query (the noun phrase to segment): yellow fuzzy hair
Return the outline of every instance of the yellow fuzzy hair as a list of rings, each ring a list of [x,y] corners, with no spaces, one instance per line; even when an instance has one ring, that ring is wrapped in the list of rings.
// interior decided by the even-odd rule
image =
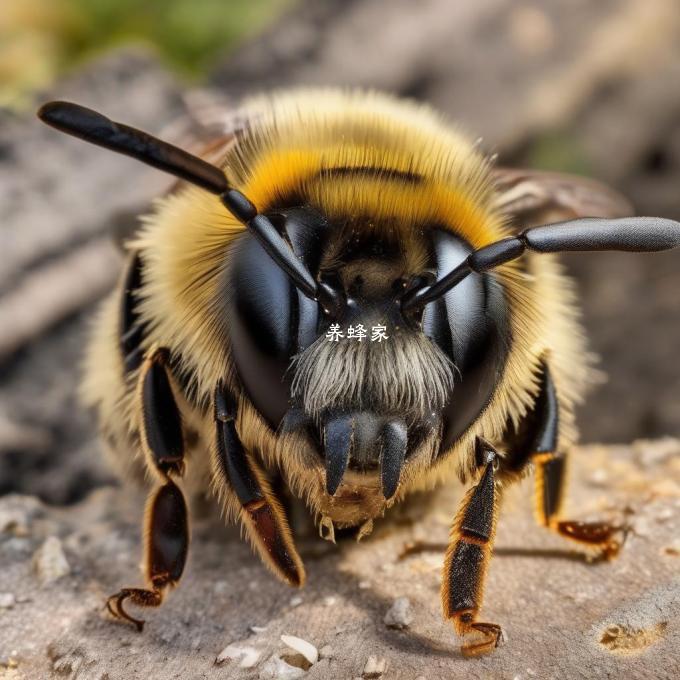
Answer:
[[[291,195],[300,195],[330,217],[370,216],[365,229],[380,228],[381,221],[397,218],[403,241],[421,242],[415,231],[424,224],[442,224],[477,248],[509,235],[506,216],[499,212],[487,161],[470,142],[426,107],[375,93],[312,90],[285,92],[246,103],[244,117],[250,123],[224,151],[223,167],[230,181],[264,211]],[[226,211],[217,197],[195,187],[183,188],[158,202],[131,248],[140,252],[144,269],[140,313],[147,325],[145,347],[166,346],[182,358],[182,366],[199,402],[208,404],[217,379],[235,385],[219,286],[229,262],[228,245],[245,228]],[[499,268],[494,274],[503,286],[510,311],[512,341],[505,368],[490,403],[449,452],[434,460],[433,444],[421,455],[411,455],[404,468],[401,485],[389,506],[414,490],[428,488],[457,476],[464,479],[473,470],[474,437],[481,435],[501,447],[507,421],[517,424],[536,398],[540,361],[547,356],[558,389],[561,421],[560,445],[566,446],[575,440],[572,410],[589,377],[584,343],[568,283],[551,256],[527,254],[524,272],[512,264]],[[300,434],[276,437],[245,395],[241,395],[237,429],[247,450],[258,454],[266,470],[280,468],[295,495],[305,499],[314,514],[329,516],[341,526],[358,524],[385,511],[378,478],[349,471],[335,499],[325,495],[323,463]],[[113,441],[129,441],[135,435],[133,392],[124,383],[117,361],[113,370],[101,368],[118,352],[114,301],[109,301],[90,346],[85,392],[88,403],[98,406],[102,428]],[[388,175],[324,178],[323,170],[335,167],[376,167],[422,175],[418,185],[390,181]],[[189,414],[198,424],[199,444],[195,459],[201,481],[206,478],[214,430],[210,409]],[[239,512],[231,496],[223,500],[229,515]],[[365,503],[343,503],[344,493]]]

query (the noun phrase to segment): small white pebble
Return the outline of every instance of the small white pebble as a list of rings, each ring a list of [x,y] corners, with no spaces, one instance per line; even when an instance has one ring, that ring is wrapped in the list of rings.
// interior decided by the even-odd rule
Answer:
[[[16,603],[16,599],[13,593],[5,592],[0,594],[0,609],[11,609]]]
[[[263,626],[251,625],[248,630],[254,634],[258,634],[266,631],[267,630],[267,626]]]
[[[401,597],[396,599],[390,608],[386,613],[384,617],[384,622],[387,627],[398,629],[406,629],[413,621],[413,613],[410,601],[407,597]]]
[[[337,598],[333,596],[328,596],[324,598],[323,603],[326,606],[333,606],[337,603]]]
[[[270,658],[262,668],[258,676],[260,680],[297,680],[304,677],[306,673],[303,669],[289,664],[279,657],[275,655]]]
[[[280,637],[281,641],[294,651],[300,654],[312,665],[318,661],[319,655],[317,648],[306,640],[295,636],[282,634]]]
[[[33,560],[34,568],[42,585],[49,584],[70,573],[70,566],[64,554],[61,541],[57,537],[53,536],[47,538],[40,548],[34,553]]]
[[[251,646],[240,643],[232,643],[222,650],[215,660],[215,664],[220,665],[228,661],[237,661],[240,668],[252,668],[257,664],[261,656],[261,651]]]
[[[607,472],[603,468],[599,468],[594,470],[589,477],[589,481],[591,485],[598,487],[602,487],[607,485],[609,480],[609,476]]]
[[[296,607],[302,604],[303,600],[302,596],[297,595],[293,597],[292,597],[289,603],[291,607]]]
[[[361,589],[369,589],[371,586],[370,582],[365,580],[363,580],[358,583],[358,587]]]
[[[369,656],[364,667],[361,678],[368,679],[380,678],[385,672],[387,668],[387,662],[385,658],[378,658],[375,656]]]
[[[333,647],[327,644],[320,648],[319,653],[320,658],[333,658],[335,654]]]

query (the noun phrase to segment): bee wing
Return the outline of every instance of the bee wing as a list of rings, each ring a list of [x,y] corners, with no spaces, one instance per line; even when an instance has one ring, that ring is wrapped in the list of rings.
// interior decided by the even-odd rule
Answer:
[[[162,131],[160,137],[213,164],[219,165],[223,162],[226,152],[237,134],[249,126],[249,117],[225,96],[209,90],[193,89],[182,96],[186,114]],[[177,180],[173,185],[173,190],[182,182]]]
[[[183,100],[187,113],[187,120],[191,122],[191,130],[193,134],[205,139],[211,139],[223,135],[234,134],[248,126],[248,117],[242,109],[236,106],[232,100],[221,94],[211,90],[193,89],[183,95]]]
[[[611,218],[631,216],[634,212],[632,205],[626,198],[614,190],[597,181],[583,177],[555,172],[505,168],[493,169],[493,174],[497,192],[496,205],[503,212],[514,218],[514,222],[518,228],[522,229],[534,226],[583,217],[600,217]]]

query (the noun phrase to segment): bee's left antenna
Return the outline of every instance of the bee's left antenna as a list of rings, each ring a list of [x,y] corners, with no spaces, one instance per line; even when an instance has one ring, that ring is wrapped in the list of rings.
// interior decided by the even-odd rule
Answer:
[[[230,187],[222,170],[198,157],[142,131],[114,121],[93,110],[70,102],[54,101],[41,106],[37,115],[45,123],[61,131],[94,144],[131,157],[200,187],[219,196],[226,208],[240,221],[245,224],[276,263],[290,278],[296,287],[309,298],[319,301],[324,307],[331,307],[336,303],[328,287],[318,283],[279,233],[268,217],[259,213],[250,200],[238,190]]]

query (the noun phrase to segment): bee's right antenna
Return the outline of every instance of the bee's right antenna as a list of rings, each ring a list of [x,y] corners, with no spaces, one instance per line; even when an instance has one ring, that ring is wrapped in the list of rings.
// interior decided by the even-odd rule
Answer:
[[[229,185],[223,170],[177,147],[140,130],[113,121],[98,112],[70,102],[54,101],[41,106],[37,116],[47,124],[61,131],[102,147],[127,155],[218,195],[225,206],[256,237],[260,244],[303,294],[331,310],[338,304],[337,295],[327,284],[317,282],[267,217],[259,213],[254,205],[244,194]]]
[[[473,272],[483,273],[519,257],[527,250],[543,253],[551,253],[571,251],[608,251],[649,252],[668,250],[680,246],[680,223],[673,220],[653,217],[628,217],[619,219],[583,218],[530,228],[517,235],[492,243],[473,252],[455,268],[443,275],[431,285],[415,289],[402,299],[402,311],[407,312],[419,309],[442,296]]]

